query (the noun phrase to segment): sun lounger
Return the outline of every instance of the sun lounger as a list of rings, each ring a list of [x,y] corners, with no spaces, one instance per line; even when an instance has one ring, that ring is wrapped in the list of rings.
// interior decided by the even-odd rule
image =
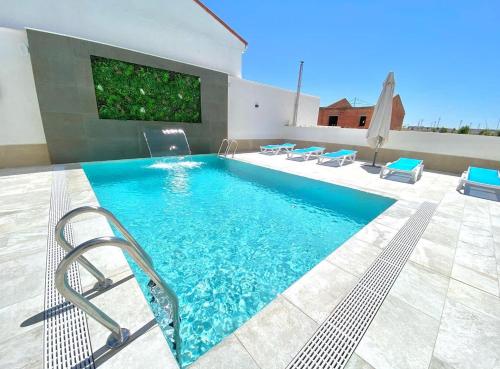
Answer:
[[[500,190],[500,172],[495,169],[491,169],[476,167],[469,167],[468,170],[463,173],[460,179],[458,184],[457,191],[464,189],[466,185],[481,187],[484,189],[496,190]]]
[[[282,150],[286,152],[293,150],[296,145],[291,143],[285,143],[283,144],[278,144],[270,145],[260,146],[260,152],[263,153],[269,153],[277,155]]]
[[[400,158],[394,162],[390,162],[381,168],[380,174],[380,178],[383,178],[393,173],[396,173],[404,175],[410,176],[414,184],[421,176],[424,168],[423,160],[408,158]]]
[[[321,164],[326,161],[331,161],[335,162],[340,166],[342,166],[345,162],[346,161],[354,161],[356,157],[357,151],[353,150],[347,150],[343,149],[335,152],[325,153],[318,157],[318,164]]]
[[[304,148],[292,150],[287,152],[287,158],[289,159],[294,157],[295,156],[299,156],[303,158],[308,161],[310,157],[318,157],[323,154],[323,153],[325,149],[324,147],[307,147],[309,148]]]

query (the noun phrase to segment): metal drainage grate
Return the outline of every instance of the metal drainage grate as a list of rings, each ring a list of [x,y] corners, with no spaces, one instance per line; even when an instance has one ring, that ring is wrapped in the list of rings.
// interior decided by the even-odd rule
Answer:
[[[308,369],[321,368],[340,369],[344,368],[352,354],[355,350],[404,266],[428,224],[436,208],[435,204],[425,202],[400,230],[361,278],[357,284],[319,328],[287,367],[287,369]]]
[[[57,291],[54,280],[56,268],[66,253],[57,243],[55,239],[54,228],[58,221],[70,208],[70,200],[66,190],[66,180],[64,171],[54,170],[53,175],[48,230],[45,298],[44,327],[44,369],[64,369],[68,368],[77,369],[87,368],[91,369],[95,368],[86,317],[84,313],[65,300]],[[82,290],[78,265],[74,263],[67,274],[71,286],[81,294]],[[70,223],[66,228],[66,237],[70,243],[74,242]]]

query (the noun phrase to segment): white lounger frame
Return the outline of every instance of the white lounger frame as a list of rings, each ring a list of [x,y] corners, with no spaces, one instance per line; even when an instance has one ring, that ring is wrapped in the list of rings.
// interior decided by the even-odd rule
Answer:
[[[271,153],[275,155],[279,154],[280,151],[283,150],[286,152],[288,152],[294,149],[296,145],[290,146],[292,145],[283,146],[279,145],[279,147],[271,148],[269,148],[265,146],[260,146],[260,152],[263,153]]]
[[[457,187],[457,191],[460,191],[464,189],[466,185],[480,187],[491,190],[500,191],[500,186],[492,185],[468,180],[469,172],[470,167],[466,170],[468,171],[464,171],[459,181],[459,183]]]
[[[387,167],[393,163],[394,162],[388,162],[386,165],[382,166],[380,173],[380,178],[384,178],[393,173],[403,174],[408,176],[412,179],[413,183],[416,183],[417,181],[422,175],[424,169],[424,165],[423,162],[412,170],[411,171],[405,170],[403,170],[392,168]]]
[[[349,161],[354,162],[356,158],[357,151],[354,151],[353,153],[341,156],[336,157],[332,157],[324,156],[327,154],[324,154],[318,157],[318,164],[321,164],[326,161],[331,161],[336,162],[339,166],[343,166],[346,161]]]
[[[287,153],[287,157],[288,159],[293,158],[294,155],[296,155],[304,158],[305,161],[309,160],[311,156],[312,157],[318,157],[323,154],[323,153],[325,149],[321,149],[323,150],[319,150],[311,151],[300,153],[292,151],[288,151]]]

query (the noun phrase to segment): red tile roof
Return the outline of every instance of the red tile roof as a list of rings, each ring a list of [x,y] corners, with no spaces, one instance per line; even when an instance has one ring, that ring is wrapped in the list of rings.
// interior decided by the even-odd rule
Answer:
[[[212,11],[205,5],[199,0],[194,0],[197,4],[209,14],[223,26],[246,46],[248,45],[248,42],[235,31]]]

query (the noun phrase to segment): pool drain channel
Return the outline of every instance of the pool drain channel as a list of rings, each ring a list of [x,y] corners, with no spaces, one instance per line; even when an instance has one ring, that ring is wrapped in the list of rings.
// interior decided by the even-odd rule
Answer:
[[[299,352],[287,367],[287,369],[317,369],[321,368],[340,369],[344,368],[369,326],[411,254],[428,224],[437,206],[438,205],[424,201],[417,211],[404,225],[361,278],[357,284],[321,325],[311,338]]]
[[[56,242],[54,232],[55,226],[59,220],[70,208],[70,200],[66,190],[66,176],[63,170],[57,167],[53,172],[48,230],[46,275],[45,288],[44,333],[44,369],[81,369],[85,368],[91,369],[95,367],[86,318],[85,314],[64,299],[58,292],[55,286],[54,276],[58,265],[66,253]],[[82,293],[82,288],[78,266],[74,263],[70,268],[67,275],[70,284],[78,293]],[[66,227],[66,239],[72,244],[73,238],[71,224]]]

